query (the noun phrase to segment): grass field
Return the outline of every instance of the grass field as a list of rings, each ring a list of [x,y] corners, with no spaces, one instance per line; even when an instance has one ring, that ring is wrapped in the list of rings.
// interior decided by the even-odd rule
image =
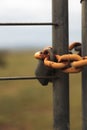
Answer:
[[[53,110],[52,91],[52,84],[50,84],[46,87],[41,86],[37,80],[30,80],[24,81],[0,81],[0,130],[52,130],[53,128]],[[0,76],[33,76],[37,64],[37,60],[33,57],[35,51],[27,51],[25,52],[9,52],[6,57],[6,63],[7,61],[6,67],[2,68],[1,66],[0,70]],[[81,130],[82,123],[81,120],[82,117],[81,112],[81,78],[80,74],[73,74],[71,75],[70,76],[70,129],[73,130]]]

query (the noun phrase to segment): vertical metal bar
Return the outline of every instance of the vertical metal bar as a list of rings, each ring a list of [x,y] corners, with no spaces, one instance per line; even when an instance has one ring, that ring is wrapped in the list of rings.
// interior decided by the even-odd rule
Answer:
[[[53,101],[54,109],[53,107],[54,111],[54,130],[69,130],[69,75],[64,73],[59,70],[56,70],[55,75],[60,77],[58,78],[60,79],[54,79],[53,84]],[[52,13],[53,19],[52,17],[53,22],[58,22],[59,24],[59,26],[53,26],[52,30],[53,34],[53,47],[55,51],[56,54],[64,54],[68,52],[68,0],[52,0]]]
[[[87,130],[87,67],[86,65],[83,69],[82,76],[82,110],[83,124],[83,130]],[[82,1],[82,55],[85,56],[87,55],[87,0],[83,0],[85,1]]]

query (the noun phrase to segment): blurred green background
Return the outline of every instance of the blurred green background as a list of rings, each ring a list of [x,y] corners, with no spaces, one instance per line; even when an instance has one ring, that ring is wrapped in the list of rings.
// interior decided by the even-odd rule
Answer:
[[[53,101],[52,86],[51,82],[47,87],[40,86],[42,85],[36,80],[28,80],[24,81],[20,80],[21,81],[0,81],[0,130],[53,130]],[[0,76],[34,76],[34,72],[38,61],[33,56],[36,51],[32,51],[28,50],[30,51],[7,51],[3,57],[5,61],[5,64],[0,66]],[[81,107],[82,109],[81,102],[81,75],[80,73],[78,74],[70,74],[70,130],[81,130],[82,124],[82,112]]]

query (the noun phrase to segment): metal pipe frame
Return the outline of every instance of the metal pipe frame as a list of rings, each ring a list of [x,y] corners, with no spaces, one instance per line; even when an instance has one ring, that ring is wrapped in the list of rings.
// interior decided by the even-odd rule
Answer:
[[[52,22],[46,23],[20,23],[16,22],[18,23],[0,23],[0,26],[58,26],[58,23],[50,23]]]

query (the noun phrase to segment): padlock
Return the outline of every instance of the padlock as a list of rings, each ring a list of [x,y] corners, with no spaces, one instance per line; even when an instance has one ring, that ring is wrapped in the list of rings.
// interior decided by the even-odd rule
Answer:
[[[49,77],[50,76],[51,77],[53,75],[54,71],[55,70],[44,65],[44,60],[42,59],[40,59],[36,69],[35,74],[37,77],[37,78],[42,85],[44,85],[44,86],[48,84],[49,81],[50,83],[51,79],[49,78],[43,78],[45,77]],[[54,49],[50,48],[49,49],[44,51],[44,53],[49,53],[50,57],[50,60],[53,61],[55,60],[55,56],[53,54],[53,50]],[[42,78],[38,78],[39,77],[44,77]]]
[[[79,52],[78,53],[78,55],[80,55],[81,56],[82,51],[81,53],[82,47],[83,46],[79,45],[75,47],[75,51]]]

